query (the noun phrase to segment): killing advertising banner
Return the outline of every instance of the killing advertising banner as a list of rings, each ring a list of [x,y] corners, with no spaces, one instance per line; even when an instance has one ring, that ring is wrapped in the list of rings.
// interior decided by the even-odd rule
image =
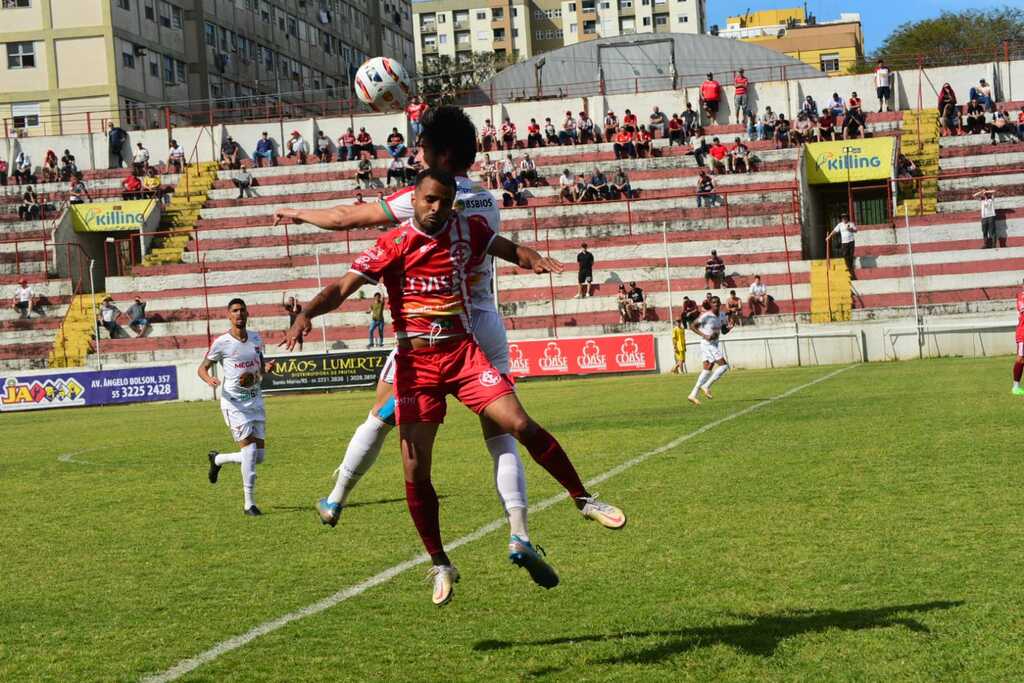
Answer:
[[[100,371],[57,371],[50,373],[25,376],[9,375],[0,377],[0,412],[157,401],[178,399],[177,370],[174,366],[130,368]]]
[[[893,178],[894,169],[895,138],[889,136],[875,138],[809,143],[805,145],[804,150],[808,184],[816,184],[841,183]]]
[[[525,340],[510,342],[509,347],[512,375],[516,377],[526,377],[638,372],[653,371],[657,369],[654,336],[650,334],[637,334],[557,339]]]
[[[154,210],[156,202],[149,200],[130,200],[132,201],[105,202],[71,205],[70,209],[74,230],[78,232],[101,232],[142,230],[148,217]]]
[[[264,391],[285,391],[331,389],[375,385],[390,351],[381,349],[363,350],[329,354],[276,356],[267,360],[275,360],[272,371],[263,375],[261,387]]]

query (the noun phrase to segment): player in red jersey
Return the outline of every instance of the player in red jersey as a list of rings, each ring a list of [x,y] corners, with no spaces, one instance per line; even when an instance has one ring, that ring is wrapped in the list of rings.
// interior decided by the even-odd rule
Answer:
[[[1024,396],[1024,388],[1021,387],[1021,380],[1024,373],[1024,282],[1022,282],[1021,289],[1018,293],[1016,299],[1016,306],[1019,317],[1015,340],[1016,344],[1017,355],[1013,370],[1013,376],[1012,395]]]
[[[354,261],[352,268],[339,282],[320,292],[306,307],[307,319],[332,311],[365,284],[382,280],[386,286],[399,349],[396,359],[396,409],[406,481],[406,497],[411,516],[433,564],[434,587],[433,604],[442,605],[451,600],[453,585],[460,577],[445,552],[440,534],[438,498],[430,480],[433,441],[446,412],[446,394],[452,394],[473,411],[485,416],[517,439],[576,499],[591,497],[557,441],[527,415],[514,392],[512,382],[489,362],[470,333],[470,275],[480,261],[493,255],[538,273],[562,271],[562,264],[496,235],[482,217],[451,214],[457,181],[450,174],[428,169],[419,175],[413,198],[414,216],[386,234]],[[535,581],[548,588],[558,584],[557,574],[538,557],[528,568]],[[305,321],[297,320],[282,343],[291,348],[305,327]],[[625,522],[621,509],[613,512]]]

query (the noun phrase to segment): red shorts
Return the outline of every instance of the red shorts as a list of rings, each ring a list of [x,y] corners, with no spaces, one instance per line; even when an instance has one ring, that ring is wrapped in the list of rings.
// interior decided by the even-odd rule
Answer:
[[[395,388],[396,404],[396,424],[421,422],[428,423],[442,423],[446,412],[446,395],[451,394],[478,415],[493,401],[515,391],[510,380],[493,367],[471,336],[457,341],[441,342],[437,345],[420,349],[399,349],[396,358]]]

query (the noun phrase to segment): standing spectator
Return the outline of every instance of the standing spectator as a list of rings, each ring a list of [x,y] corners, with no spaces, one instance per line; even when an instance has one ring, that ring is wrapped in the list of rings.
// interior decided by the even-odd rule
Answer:
[[[226,170],[237,170],[240,166],[240,148],[230,135],[221,144],[220,168]]]
[[[693,110],[692,103],[687,102],[685,109],[681,115],[684,125],[684,137],[686,141],[699,133],[699,124],[697,112]]]
[[[429,106],[417,96],[413,96],[409,101],[405,109],[411,132],[411,143],[418,146],[418,140],[422,131],[421,117]]]
[[[835,119],[830,109],[821,109],[821,114],[818,119],[816,129],[816,137],[818,141],[833,141],[835,124]]]
[[[37,298],[32,287],[28,283],[27,279],[21,278],[15,291],[12,303],[14,309],[18,311],[20,319],[27,319],[31,317],[31,311],[35,310],[37,305]]]
[[[751,317],[755,314],[759,314],[763,312],[767,312],[770,300],[766,287],[763,282],[760,275],[755,275],[754,280],[748,288],[748,306]]]
[[[616,133],[613,148],[615,154],[615,158],[620,160],[625,157],[637,159],[637,152],[633,140],[633,135],[627,127],[623,127]]]
[[[87,198],[89,202],[93,201],[82,178],[82,173],[77,171],[70,182],[69,189],[69,196],[68,200],[69,204],[79,204],[83,203],[82,194]]]
[[[58,160],[55,152],[51,149],[48,149],[45,155],[42,170],[43,177],[45,183],[56,182],[59,175]]]
[[[619,166],[613,179],[610,189],[612,197],[616,199],[622,197],[629,199],[634,198],[634,192],[631,187],[628,176],[621,165]]]
[[[700,101],[709,122],[713,124],[716,120],[717,113],[719,109],[721,94],[721,85],[714,79],[713,74],[709,72],[700,87]]]
[[[593,254],[588,251],[587,243],[581,243],[581,251],[577,254],[578,272],[578,293],[574,298],[578,299],[592,296],[593,271],[594,259]]]
[[[331,145],[331,139],[325,134],[323,130],[318,130],[316,142],[316,150],[320,163],[327,163],[332,160]]]
[[[253,177],[247,168],[242,168],[238,174],[232,180],[233,184],[238,188],[238,195],[236,199],[242,199],[244,194],[247,197],[251,198],[255,195],[252,189]]]
[[[747,93],[749,85],[749,80],[745,76],[744,69],[740,68],[734,78],[736,121],[737,124],[745,123],[746,117],[748,110],[748,97]]]
[[[580,111],[577,126],[580,144],[600,142],[600,138],[594,122],[585,111]]]
[[[588,183],[585,193],[585,198],[595,200],[610,199],[610,193],[607,178],[599,168],[595,167]]]
[[[730,290],[729,296],[726,300],[726,313],[729,320],[732,325],[743,325],[742,306],[742,301],[737,295],[735,290]]]
[[[263,131],[259,140],[257,141],[255,151],[253,155],[256,166],[261,167],[266,159],[267,166],[276,166],[277,164],[275,151],[273,142],[269,137],[267,131]]]
[[[103,299],[98,315],[99,321],[108,332],[110,340],[120,336],[119,332],[120,328],[116,321],[122,312],[115,306],[111,297],[108,296]]]
[[[384,304],[382,296],[380,292],[376,292],[370,306],[369,313],[371,319],[369,329],[369,346],[371,349],[374,345],[374,333],[377,332],[378,336],[377,346],[383,347],[384,343],[384,331],[385,327],[384,312]]]
[[[400,157],[395,157],[391,161],[387,170],[386,179],[386,185],[390,188],[392,179],[396,180],[396,184],[400,187],[406,184],[406,167],[404,159]]]
[[[527,128],[527,147],[531,148],[544,146],[544,142],[541,133],[541,129],[535,118],[531,118]]]
[[[561,143],[556,129],[550,118],[545,118],[544,134],[545,136],[546,144],[552,145],[550,144],[557,145]]]
[[[15,159],[14,166],[14,177],[17,184],[35,183],[35,177],[33,173],[33,164],[30,155],[24,151],[20,151]]]
[[[133,304],[127,309],[126,314],[129,319],[129,328],[135,332],[137,337],[143,337],[149,327],[149,322],[146,316],[146,304],[139,296],[135,296]]]
[[[406,151],[404,136],[398,132],[397,128],[393,127],[392,131],[387,138],[387,149],[389,154],[393,159],[397,159],[403,156]]]
[[[638,322],[646,321],[646,303],[645,296],[642,289],[637,286],[634,280],[629,283],[629,289],[627,293],[629,300],[632,305],[632,309],[638,314]]]
[[[511,121],[509,117],[505,117],[501,125],[501,136],[503,148],[505,150],[514,150],[517,144],[517,126]]]
[[[668,130],[669,144],[670,146],[674,144],[685,145],[684,124],[678,114],[673,114],[667,126]]]
[[[705,159],[710,151],[710,149],[703,137],[698,144],[695,136],[691,141],[691,149],[685,154],[694,156],[695,162],[698,168],[705,168]]]
[[[559,143],[563,145],[576,144],[578,143],[577,125],[571,111],[566,111],[562,126],[562,130],[559,133]]]
[[[356,148],[360,157],[368,159],[372,159],[376,157],[376,150],[371,135],[366,131],[365,127],[360,127],[359,132],[356,136]]]
[[[618,128],[618,119],[613,111],[608,111],[605,116],[604,121],[604,139],[607,141],[612,141]]]
[[[292,130],[290,137],[286,144],[286,158],[298,157],[297,158],[299,164],[306,164],[309,152],[308,145],[298,130]]]
[[[566,201],[571,202],[575,201],[575,176],[570,173],[569,169],[564,169],[563,174],[559,177],[560,201]]]
[[[485,122],[480,131],[481,149],[484,151],[490,151],[492,148],[497,147],[497,132],[490,119],[485,119]]]
[[[766,106],[759,123],[757,127],[757,135],[759,140],[768,140],[774,138],[774,134],[778,121],[778,116],[772,110],[770,106]]]
[[[9,167],[7,161],[3,159],[0,159],[0,186],[7,186],[8,182],[8,177]]]
[[[650,132],[645,126],[641,125],[635,136],[635,149],[638,156],[648,158],[652,156],[651,143],[652,137]]]
[[[138,142],[136,147],[137,147],[132,159],[132,166],[136,175],[141,176],[145,174],[149,164],[150,155],[148,151],[144,146],[142,142]]]
[[[127,201],[141,198],[142,192],[142,181],[134,172],[130,172],[123,180],[121,184],[122,190],[122,199]]]
[[[60,168],[61,180],[67,182],[73,177],[78,170],[75,156],[67,149],[65,149],[60,161],[61,166]]]
[[[632,113],[630,109],[626,109],[623,118],[623,126],[631,132],[635,132],[638,127],[638,121],[636,115]]]
[[[289,318],[289,328],[294,325],[296,319],[303,309],[301,305],[294,296],[286,296],[286,292],[282,292],[282,298],[281,305],[286,312]],[[303,350],[303,343],[304,331],[299,333],[297,340],[298,348],[300,352]],[[361,199],[361,195],[357,193],[357,201]],[[361,200],[355,203],[362,203]]]
[[[979,134],[983,132],[986,126],[986,115],[984,109],[976,99],[971,99],[966,108],[965,117],[965,129],[968,134]],[[947,111],[946,118],[949,117]]]
[[[35,220],[40,217],[41,209],[41,203],[38,195],[34,190],[32,186],[28,186],[22,197],[22,202],[18,208],[19,218],[22,220]]]
[[[108,129],[107,133],[110,168],[120,168],[125,165],[123,150],[128,138],[127,134],[123,128],[116,126],[112,121],[108,123]],[[115,156],[117,160],[117,166],[113,165]]]
[[[359,189],[363,184],[366,189],[370,189],[372,182],[372,165],[368,158],[361,158],[359,161],[356,174],[356,189]]]
[[[178,174],[182,173],[185,166],[185,153],[174,138],[170,142],[168,153],[168,170]]]
[[[673,321],[672,338],[675,364],[672,370],[673,374],[685,373],[685,354],[686,350],[685,339],[685,327],[683,317],[681,317]],[[689,301],[688,297],[684,297],[684,302]]]
[[[980,104],[984,107],[986,111],[994,111],[994,101],[991,86],[987,84],[986,79],[981,78],[978,86],[974,86],[969,90],[968,99],[977,99]]]
[[[996,248],[997,232],[996,220],[995,193],[994,189],[982,189],[971,196],[980,199],[980,206],[981,224],[983,240],[983,249]]]
[[[649,129],[653,137],[658,138],[668,138],[668,118],[664,112],[660,111],[659,107],[655,105],[649,117]]]
[[[489,154],[485,154],[480,169],[481,182],[489,189],[496,189],[498,186],[498,170],[497,166],[491,159]]]
[[[535,163],[527,152],[519,162],[519,181],[526,187],[533,187],[537,185],[539,181]]]
[[[849,272],[851,280],[857,280],[854,268],[855,248],[855,237],[857,230],[857,226],[850,220],[847,213],[842,213],[840,221],[828,235],[829,239],[838,233],[841,239],[841,248],[843,257]]]
[[[525,205],[526,201],[519,187],[519,183],[512,174],[505,174],[502,185],[502,198],[504,207],[520,206]]]
[[[729,151],[728,164],[730,173],[748,173],[752,170],[750,162],[750,152],[748,146],[746,146],[738,136],[734,141],[734,146]]]
[[[881,113],[884,105],[886,111],[891,111],[890,96],[891,98],[891,72],[882,59],[878,59],[874,75],[876,91],[879,102],[879,107],[878,112]]]
[[[725,266],[724,262],[717,254],[717,250],[711,250],[710,255],[706,262],[704,276],[706,289],[714,289],[722,287],[724,283],[725,273]]]
[[[338,139],[339,160],[344,161],[350,160],[354,161],[358,159],[358,149],[356,146],[356,139],[353,128],[349,127]]]
[[[832,112],[834,117],[838,118],[846,113],[846,106],[843,98],[839,96],[837,92],[834,92],[827,106]]]
[[[709,151],[709,153],[712,158],[712,173],[716,175],[726,173],[726,158],[728,154],[728,148],[720,142],[719,138],[715,137]]]

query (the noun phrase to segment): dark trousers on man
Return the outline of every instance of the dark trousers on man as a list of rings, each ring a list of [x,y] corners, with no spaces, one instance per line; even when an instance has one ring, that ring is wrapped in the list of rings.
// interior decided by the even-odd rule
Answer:
[[[855,250],[855,241],[851,241],[842,244],[842,254],[848,270],[851,279],[855,281],[856,277],[854,268]]]
[[[996,217],[987,217],[982,219],[982,229],[984,244],[983,248],[992,248],[996,246],[997,231],[996,226]]]

